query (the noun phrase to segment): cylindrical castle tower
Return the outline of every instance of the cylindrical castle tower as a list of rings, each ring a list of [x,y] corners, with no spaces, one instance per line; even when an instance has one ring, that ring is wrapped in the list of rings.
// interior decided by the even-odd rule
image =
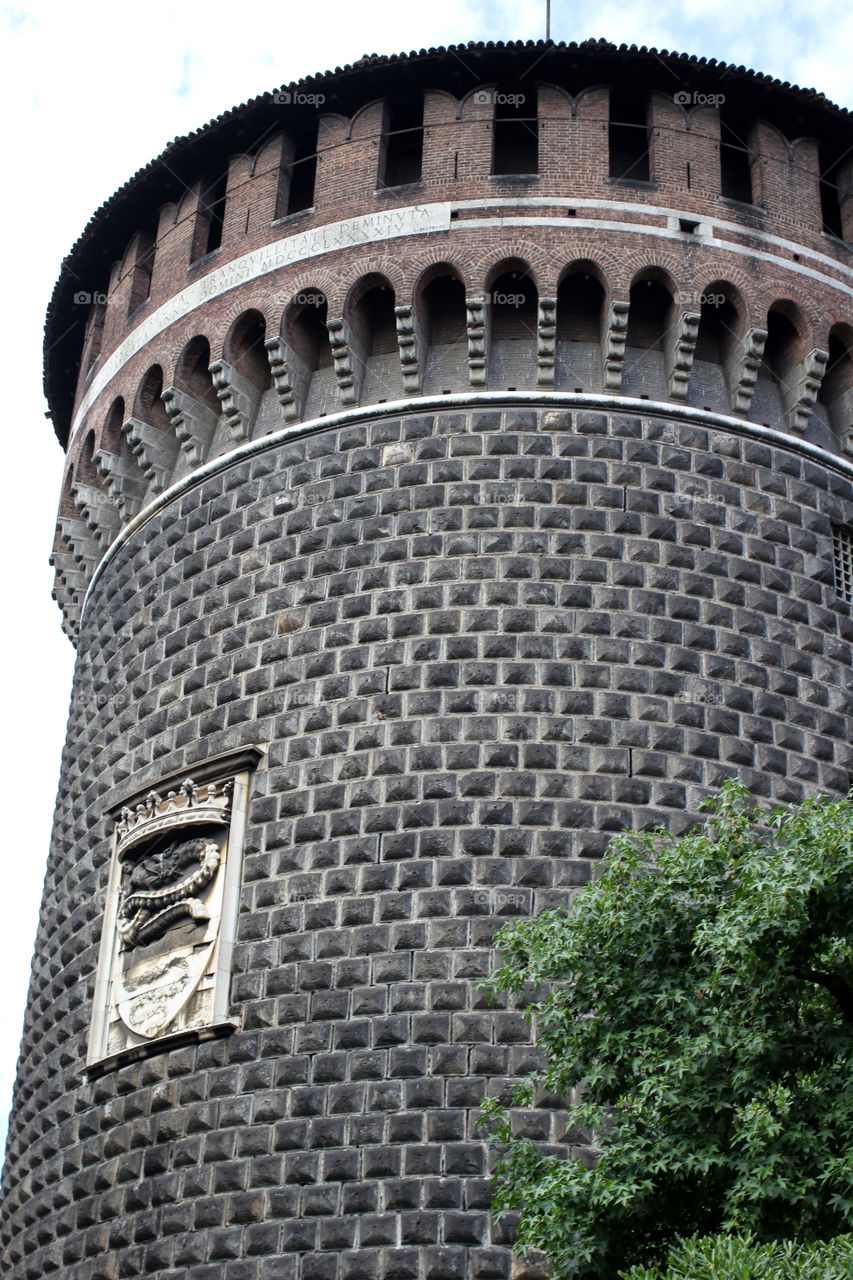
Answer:
[[[773,801],[848,790],[853,743],[853,122],[820,96],[715,63],[604,44],[472,46],[364,61],[253,100],[172,145],[97,212],[65,263],[48,315],[46,390],[68,458],[53,555],[57,598],[79,656],[5,1169],[0,1271],[9,1279],[162,1280],[498,1280],[511,1274],[511,1226],[490,1223],[487,1155],[476,1122],[478,1102],[531,1067],[530,1031],[517,1009],[489,1007],[476,984],[492,965],[491,940],[500,922],[567,901],[618,829],[689,825],[703,796],[733,774]],[[557,1112],[545,1106],[524,1121],[543,1143],[567,1143]]]

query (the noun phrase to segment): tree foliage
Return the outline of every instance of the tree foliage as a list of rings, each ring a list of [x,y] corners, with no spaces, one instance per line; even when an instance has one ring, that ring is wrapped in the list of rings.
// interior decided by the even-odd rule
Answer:
[[[719,1235],[707,1238],[678,1240],[671,1249],[664,1264],[652,1267],[638,1266],[622,1273],[623,1280],[849,1280],[853,1275],[853,1234],[836,1237],[826,1242],[803,1243],[793,1240],[758,1243],[749,1237]]]
[[[827,1239],[851,1229],[853,1202],[853,791],[846,800],[815,799],[762,817],[742,783],[729,782],[711,803],[708,822],[678,839],[661,832],[616,836],[597,880],[576,896],[569,912],[549,912],[497,935],[504,962],[486,983],[493,992],[523,993],[532,982],[537,997],[529,1005],[546,1065],[514,1098],[515,1105],[531,1105],[536,1087],[570,1100],[568,1126],[585,1131],[600,1153],[595,1164],[541,1150],[527,1138],[514,1136],[511,1113],[495,1098],[485,1101],[483,1120],[502,1149],[496,1171],[495,1211],[519,1213],[519,1247],[545,1251],[557,1276],[606,1277],[631,1264],[655,1265],[675,1236],[749,1232],[758,1241]]]

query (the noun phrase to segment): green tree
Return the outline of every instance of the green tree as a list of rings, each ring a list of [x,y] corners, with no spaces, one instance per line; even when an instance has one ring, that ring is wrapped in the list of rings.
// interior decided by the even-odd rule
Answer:
[[[482,1117],[499,1149],[494,1210],[519,1213],[519,1248],[545,1251],[557,1276],[609,1277],[630,1264],[655,1265],[677,1235],[750,1234],[757,1241],[829,1239],[852,1228],[853,1191],[853,800],[816,799],[763,816],[742,784],[730,781],[711,802],[708,822],[677,839],[663,832],[615,837],[596,881],[577,895],[569,912],[549,912],[496,935],[504,962],[485,984],[495,993],[536,994],[528,1006],[546,1065],[512,1099],[516,1106],[532,1106],[537,1088],[571,1101],[567,1121],[600,1151],[595,1163],[540,1151],[534,1142],[514,1135],[512,1112],[496,1099],[486,1099]]]

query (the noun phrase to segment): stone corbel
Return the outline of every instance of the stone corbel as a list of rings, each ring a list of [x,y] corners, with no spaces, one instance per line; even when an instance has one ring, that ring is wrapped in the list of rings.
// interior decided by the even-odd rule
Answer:
[[[732,412],[737,416],[746,417],[750,408],[759,372],[767,336],[766,330],[756,328],[748,330],[734,350],[728,371],[730,385],[732,389]]]
[[[358,404],[364,372],[364,362],[359,359],[354,347],[353,338],[349,327],[343,318],[328,319],[327,323],[340,401],[345,407]]]
[[[119,514],[113,501],[101,487],[82,483],[75,483],[71,489],[71,497],[77,510],[99,546],[104,550],[110,545],[120,526]]]
[[[667,369],[670,399],[682,403],[686,402],[700,321],[699,314],[684,312],[671,330],[667,344]]]
[[[489,326],[488,321],[489,313],[484,297],[466,297],[466,321],[468,349],[469,386],[485,388],[489,339]]]
[[[181,449],[192,465],[198,465],[204,461],[210,448],[218,422],[218,416],[214,410],[187,392],[177,387],[172,387],[163,391],[162,398]]]
[[[304,362],[288,344],[278,335],[266,341],[265,345],[277,398],[281,407],[285,421],[289,423],[298,421],[303,415],[310,385],[311,374]]]
[[[237,443],[248,440],[256,417],[262,393],[256,385],[233,366],[225,361],[219,361],[210,365],[209,370],[216,393],[220,401],[228,434]]]
[[[604,339],[602,346],[603,356],[603,384],[605,391],[617,391],[621,389],[624,367],[629,305],[627,301],[614,300],[611,304],[607,315]]]
[[[75,562],[79,565],[88,580],[102,556],[102,546],[83,520],[61,515],[58,520],[58,529]]]
[[[812,349],[782,383],[782,396],[788,424],[791,429],[799,434],[805,431],[809,422],[828,360],[828,352],[820,349]]]
[[[422,346],[415,309],[409,305],[395,306],[396,329],[404,395],[418,395],[421,389],[421,373],[419,361],[419,353]]]
[[[540,298],[538,305],[537,328],[537,386],[553,388],[555,379],[556,339],[556,298]]]
[[[141,510],[145,498],[146,486],[133,453],[129,458],[102,448],[94,454],[93,461],[104,483],[104,488],[114,503],[124,524]]]
[[[56,550],[49,556],[49,562],[55,570],[56,581],[62,585],[70,600],[76,604],[81,604],[88,584],[88,579],[77,559],[68,551]]]
[[[138,418],[130,417],[123,425],[122,430],[152,495],[158,494],[169,486],[180,451],[176,437]]]

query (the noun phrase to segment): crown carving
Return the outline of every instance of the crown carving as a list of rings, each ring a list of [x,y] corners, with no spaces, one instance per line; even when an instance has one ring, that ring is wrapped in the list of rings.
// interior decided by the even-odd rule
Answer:
[[[130,849],[161,833],[185,827],[212,823],[225,824],[229,823],[233,779],[200,785],[188,778],[175,790],[170,790],[165,797],[153,790],[133,808],[126,806],[122,809],[116,828],[118,839],[117,851],[120,858]]]

